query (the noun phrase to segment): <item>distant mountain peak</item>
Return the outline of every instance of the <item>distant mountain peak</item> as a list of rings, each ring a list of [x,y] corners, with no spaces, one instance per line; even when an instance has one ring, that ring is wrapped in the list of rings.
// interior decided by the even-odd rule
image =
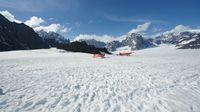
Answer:
[[[178,32],[178,33],[176,32],[164,33],[158,36],[154,39],[155,43],[160,44],[164,43],[165,44],[172,44],[177,45],[175,46],[181,49],[189,49],[189,48],[193,49],[200,48],[200,32],[197,31],[199,30],[188,30],[186,31]]]
[[[64,44],[71,42],[69,41],[71,40],[67,39],[61,35],[55,32],[48,32],[41,30],[42,31],[37,31],[38,35],[44,39],[50,46],[55,47],[59,44],[61,43]]]
[[[147,39],[144,38],[141,34],[135,33],[130,33],[132,34],[128,34],[125,40],[122,41],[123,45],[125,46],[129,45],[127,46],[131,47],[132,50],[138,50],[147,48],[155,46],[152,42]]]

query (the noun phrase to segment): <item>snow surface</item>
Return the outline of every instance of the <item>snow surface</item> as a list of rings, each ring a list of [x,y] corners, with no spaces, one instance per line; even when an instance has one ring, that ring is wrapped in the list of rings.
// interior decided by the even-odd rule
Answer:
[[[180,43],[178,44],[180,45],[184,45],[197,40],[195,39],[197,38],[191,38],[193,39],[183,41]]]
[[[22,112],[26,111],[35,112],[105,112],[184,112],[200,112],[200,50],[177,50],[172,46],[162,46],[160,47],[137,51],[129,57],[111,56],[107,56],[103,59],[92,58],[93,56],[89,54],[65,52],[56,49],[44,50],[19,51],[5,52],[0,52],[0,112]]]
[[[121,52],[132,52],[131,47],[129,46],[125,46],[117,48],[115,52],[112,53],[119,54]]]

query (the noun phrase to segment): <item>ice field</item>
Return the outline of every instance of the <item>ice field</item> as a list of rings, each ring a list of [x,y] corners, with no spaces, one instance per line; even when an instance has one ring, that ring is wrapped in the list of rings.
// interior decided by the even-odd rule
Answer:
[[[55,49],[22,51],[0,52],[0,111],[3,112],[60,112],[200,112],[200,50],[178,50],[173,46],[160,46],[162,47],[153,48],[137,51],[129,57],[125,56],[116,56],[106,55],[106,58],[102,59],[93,58],[91,54],[65,52]]]

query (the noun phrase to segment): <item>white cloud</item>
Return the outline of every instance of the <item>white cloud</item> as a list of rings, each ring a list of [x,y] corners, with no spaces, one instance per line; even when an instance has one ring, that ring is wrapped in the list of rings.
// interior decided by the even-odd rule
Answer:
[[[148,30],[151,24],[150,22],[147,22],[141,25],[138,25],[137,28],[135,28],[128,32],[129,34],[134,33],[143,33]]]
[[[87,40],[93,39],[98,41],[107,43],[115,40],[120,41],[120,42],[126,38],[126,35],[124,35],[117,37],[106,35],[102,35],[88,34],[80,34],[79,36],[75,37],[73,41],[77,41],[82,39]]]
[[[200,28],[198,28],[198,27],[194,29],[189,26],[181,25],[181,24],[174,27],[174,28],[168,31],[166,31],[162,33],[158,33],[154,35],[150,36],[152,37],[156,37],[162,35],[162,34],[167,35],[171,33],[173,33],[177,35],[181,33],[182,32],[188,31],[189,32],[193,32],[200,33]]]
[[[19,23],[23,23],[19,20],[15,19],[15,16],[8,11],[6,10],[4,11],[0,11],[1,14],[9,20],[9,21]]]
[[[42,30],[48,32],[64,33],[65,33],[71,30],[71,29],[66,27],[59,24],[51,24],[48,26],[46,26],[40,25],[45,22],[42,18],[34,16],[29,19],[31,20],[28,20],[24,23],[27,25],[31,27],[36,31],[38,31]]]
[[[55,23],[48,25],[50,26],[46,26],[40,25],[46,21],[44,20],[40,17],[32,16],[34,17],[31,17],[28,21],[27,19],[24,23],[29,26],[31,27],[36,31],[45,30],[43,31],[49,32],[64,33],[65,33],[71,30],[71,28],[66,27],[59,24],[53,24]],[[21,23],[24,22],[16,19],[15,20],[15,16],[8,11],[7,10],[5,11],[0,11],[1,14],[9,20],[13,22]]]
[[[199,33],[200,33],[200,29],[192,29],[188,31]]]
[[[108,43],[106,42],[110,42],[116,40],[121,41],[125,39],[127,35],[126,34],[121,36],[117,37],[106,35],[99,35],[91,34],[93,35],[87,34],[81,34],[73,39],[75,40],[73,41],[77,41],[83,39],[87,40],[94,39],[98,41],[104,42]],[[151,23],[149,22],[145,23],[141,25],[138,25],[137,28],[133,29],[132,30],[128,32],[128,34],[133,33],[143,33],[143,35],[145,31],[147,31]]]
[[[174,33],[178,34],[182,32],[191,30],[192,29],[188,26],[181,25],[177,25],[177,26],[169,31],[164,32],[164,34],[170,33]]]
[[[73,41],[77,41],[83,39],[87,40],[94,39],[98,41],[105,42],[109,42],[114,40],[114,37],[113,36],[105,35],[99,35],[91,34],[93,35],[87,34],[81,34],[73,39],[75,40]]]
[[[194,29],[189,26],[181,25],[177,25],[177,26],[169,31],[164,32],[164,34],[173,33],[179,34],[179,33],[187,31],[192,32],[200,32],[200,29],[199,28],[195,29],[197,28]]]
[[[42,25],[40,24],[45,22],[42,18],[34,16],[29,19],[30,20],[25,21],[25,24],[29,26],[34,28],[35,27],[40,25]]]
[[[127,35],[122,35],[120,36],[115,38],[114,40],[116,40],[120,42],[121,42],[126,39]]]
[[[69,30],[71,29],[64,26],[59,25],[61,24],[52,24],[48,26],[39,26],[34,28],[35,31],[39,31],[42,30],[48,32],[54,32],[61,33],[65,33],[69,31],[71,31]]]

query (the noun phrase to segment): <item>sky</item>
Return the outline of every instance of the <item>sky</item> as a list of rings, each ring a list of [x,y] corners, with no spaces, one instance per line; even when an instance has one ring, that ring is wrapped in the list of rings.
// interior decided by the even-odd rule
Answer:
[[[200,29],[200,0],[0,0],[0,13],[9,18],[9,20],[17,22],[22,22],[33,28],[35,30],[44,30],[48,32],[53,31],[61,34],[67,38],[71,39],[82,36],[95,36],[98,38],[102,38],[106,36],[111,37],[119,37],[124,35],[128,33],[140,33],[145,36],[150,37],[157,34],[175,29],[178,27],[178,29]]]

